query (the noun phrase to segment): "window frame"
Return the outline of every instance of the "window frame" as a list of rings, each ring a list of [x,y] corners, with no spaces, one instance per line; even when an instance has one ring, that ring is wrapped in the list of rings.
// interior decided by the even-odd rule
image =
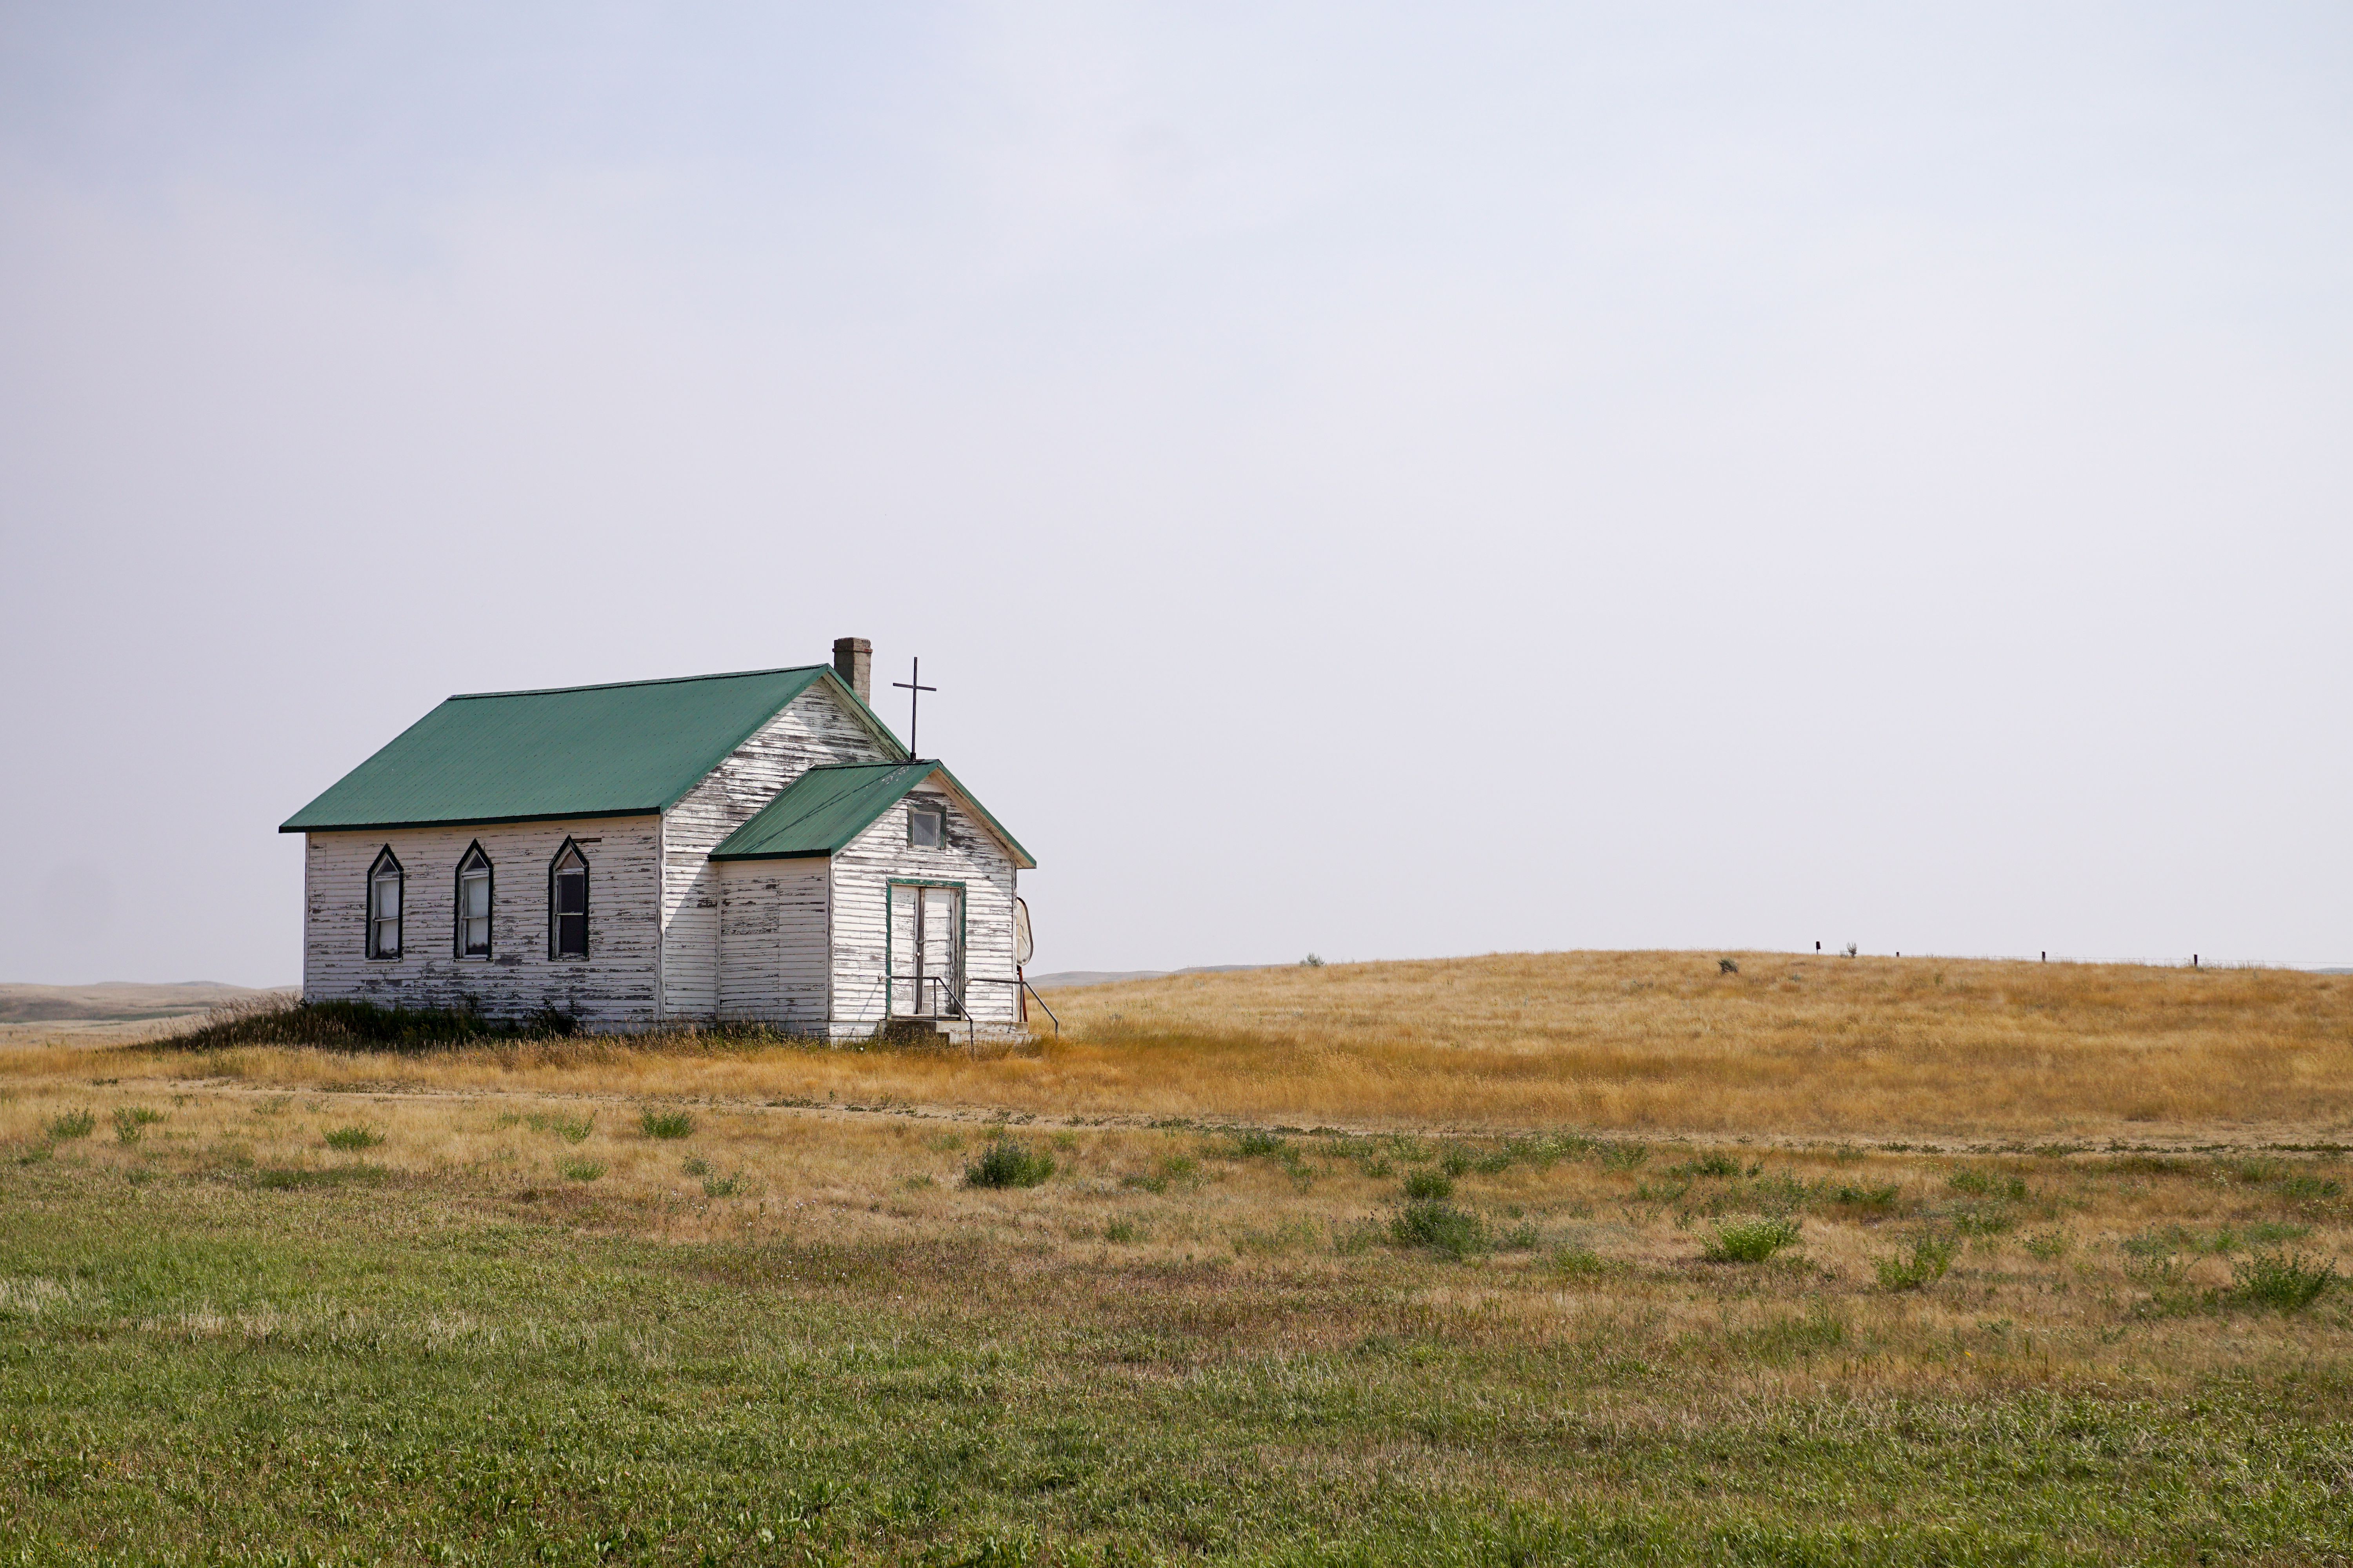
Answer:
[[[461,962],[490,962],[495,954],[495,866],[477,838],[468,847],[457,864],[453,931],[453,959]],[[484,921],[486,929],[485,942],[480,952],[470,951],[466,940],[467,924],[466,889],[470,874],[470,868],[477,859],[486,889]]]
[[[364,953],[369,961],[398,962],[405,949],[405,923],[406,909],[404,866],[387,843],[371,861],[364,884]],[[390,921],[395,931],[391,951],[383,950],[377,934],[383,921],[379,915],[378,889],[388,867],[397,907]]]
[[[547,939],[549,962],[587,961],[593,938],[591,923],[593,866],[575,838],[567,837],[549,862],[547,897]],[[577,860],[581,880],[581,908],[577,916],[581,922],[580,952],[563,952],[562,921],[567,916],[560,910],[559,885],[568,858]]]
[[[948,815],[946,804],[943,799],[917,797],[908,806],[907,845],[911,847],[943,849],[948,847],[947,824]],[[936,824],[937,837],[934,842],[924,843],[916,837],[915,821],[918,816],[930,816]]]

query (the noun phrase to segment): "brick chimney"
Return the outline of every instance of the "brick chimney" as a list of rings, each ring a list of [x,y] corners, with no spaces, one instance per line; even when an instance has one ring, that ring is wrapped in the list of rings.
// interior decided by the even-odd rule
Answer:
[[[871,645],[868,639],[860,637],[839,637],[833,643],[833,667],[836,673],[855,693],[861,701],[871,703]]]

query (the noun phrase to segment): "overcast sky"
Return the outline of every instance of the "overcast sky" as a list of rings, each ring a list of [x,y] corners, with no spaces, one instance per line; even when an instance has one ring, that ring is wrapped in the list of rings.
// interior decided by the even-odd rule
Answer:
[[[2342,5],[0,5],[0,980],[298,978],[301,847],[275,826],[448,693],[821,662],[839,634],[873,638],[880,681],[924,661],[923,752],[942,756],[1031,848],[1039,970],[1642,945],[2353,961],[2353,12]]]

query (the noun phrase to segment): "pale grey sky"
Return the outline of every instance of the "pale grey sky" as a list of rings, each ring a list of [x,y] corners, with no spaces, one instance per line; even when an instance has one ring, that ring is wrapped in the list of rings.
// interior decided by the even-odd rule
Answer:
[[[839,634],[872,637],[881,679],[923,657],[924,736],[1041,859],[1027,879],[1045,969],[1646,945],[2352,959],[2353,12],[2339,5],[1942,5],[0,6],[0,980],[296,977],[300,850],[275,825],[448,693],[818,662]]]

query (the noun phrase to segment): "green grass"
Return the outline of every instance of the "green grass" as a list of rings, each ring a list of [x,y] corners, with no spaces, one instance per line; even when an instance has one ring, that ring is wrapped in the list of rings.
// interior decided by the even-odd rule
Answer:
[[[1619,1313],[1561,1317],[1546,1334],[1502,1335],[1481,1301],[1425,1301],[1420,1281],[1465,1278],[1461,1266],[1370,1254],[1345,1279],[1312,1258],[1213,1267],[1122,1252],[1084,1267],[976,1239],[664,1243],[607,1236],[409,1181],[285,1185],[164,1174],[132,1203],[54,1163],[0,1166],[0,1510],[12,1555],[37,1562],[1041,1563],[1864,1564],[2324,1561],[2353,1534],[2353,1378],[2335,1349],[2166,1391],[2118,1377],[2075,1389],[1990,1384],[1968,1394],[1810,1392],[1800,1370],[1873,1354],[1869,1338],[1830,1308],[1777,1307],[1720,1331],[1653,1332]],[[1722,1397],[1747,1367],[1784,1368],[1792,1393]]]
[[[128,1144],[141,1141],[146,1128],[164,1121],[163,1113],[147,1107],[124,1107],[116,1110],[111,1117],[118,1142]]]
[[[559,1163],[558,1171],[568,1181],[586,1183],[596,1181],[607,1173],[607,1165],[592,1160],[577,1159]]]
[[[640,1130],[645,1136],[658,1140],[679,1140],[691,1136],[695,1129],[695,1121],[691,1114],[683,1110],[664,1110],[649,1108],[642,1111],[639,1120]]]
[[[991,1140],[977,1158],[966,1166],[964,1176],[965,1185],[976,1188],[1029,1188],[1039,1185],[1052,1175],[1057,1166],[1052,1156],[1035,1151],[1011,1136],[999,1136]]]
[[[365,1124],[354,1123],[332,1128],[323,1136],[327,1147],[343,1152],[354,1152],[378,1146],[385,1142],[383,1131]]]

